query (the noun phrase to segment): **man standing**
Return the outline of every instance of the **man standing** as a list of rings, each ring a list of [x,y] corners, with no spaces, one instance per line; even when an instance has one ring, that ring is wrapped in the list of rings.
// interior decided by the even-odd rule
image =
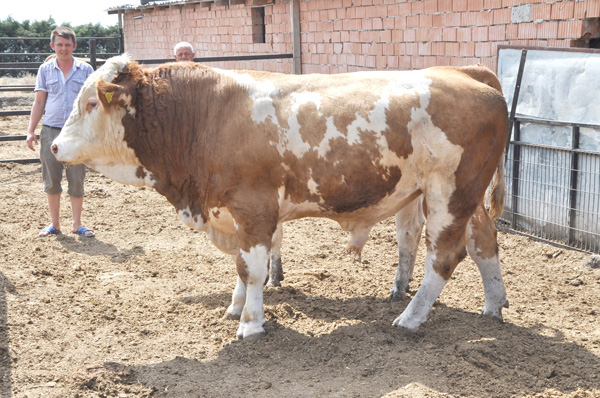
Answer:
[[[68,27],[59,27],[51,32],[51,47],[57,56],[45,62],[39,67],[35,88],[36,96],[32,107],[26,142],[30,150],[35,150],[33,144],[39,143],[34,132],[44,113],[44,117],[40,137],[41,141],[40,156],[44,186],[44,191],[47,195],[51,220],[50,224],[39,232],[40,238],[60,233],[60,201],[62,189],[61,184],[64,165],[56,160],[50,149],[51,144],[63,127],[71,112],[75,100],[87,77],[94,71],[89,64],[75,59],[72,55],[77,46],[75,33]],[[95,237],[94,231],[83,226],[81,222],[81,215],[83,206],[85,166],[82,164],[65,168],[73,217],[72,232],[84,237]]]
[[[191,44],[187,42],[180,42],[175,45],[174,50],[174,58],[178,61],[193,61],[195,53]]]

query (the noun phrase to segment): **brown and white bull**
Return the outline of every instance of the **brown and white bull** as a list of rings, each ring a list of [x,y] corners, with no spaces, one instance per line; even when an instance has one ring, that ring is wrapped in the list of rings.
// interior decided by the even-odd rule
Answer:
[[[222,70],[191,63],[168,64],[146,71],[126,56],[114,57],[88,78],[62,131],[51,147],[58,160],[68,164],[83,163],[124,184],[152,186],[172,203],[185,224],[205,232],[219,249],[236,255],[238,280],[227,315],[241,319],[237,337],[252,341],[264,335],[263,285],[268,275],[269,257],[275,232],[279,223],[303,217],[329,217],[351,233],[350,248],[359,253],[373,224],[415,205],[422,194],[427,204],[427,250],[424,279],[418,292],[393,325],[414,332],[427,318],[428,312],[469,245],[476,249],[478,237],[468,231],[493,229],[490,219],[476,214],[488,185],[500,164],[507,135],[507,113],[504,97],[493,85],[498,81],[492,72],[481,67],[463,68],[440,67],[417,71],[362,72],[334,75],[289,75],[263,72]],[[474,250],[486,260],[478,264],[483,275],[486,297],[484,313],[498,318],[506,301],[494,235],[483,251]]]

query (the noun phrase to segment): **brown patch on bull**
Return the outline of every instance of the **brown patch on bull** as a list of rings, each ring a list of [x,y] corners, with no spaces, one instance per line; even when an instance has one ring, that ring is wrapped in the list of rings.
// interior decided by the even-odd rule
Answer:
[[[145,179],[145,178],[147,174],[142,166],[138,166],[135,174],[137,178],[141,179]]]
[[[298,110],[298,122],[300,126],[299,132],[303,139],[312,147],[316,147],[325,138],[326,128],[327,130],[326,122],[327,122],[326,118],[320,115],[315,103],[310,102],[301,105]]]
[[[472,233],[471,237],[474,246],[477,251],[476,255],[484,259],[491,258],[498,255],[497,230],[494,224],[483,205],[482,203],[477,209],[471,220],[471,225]]]

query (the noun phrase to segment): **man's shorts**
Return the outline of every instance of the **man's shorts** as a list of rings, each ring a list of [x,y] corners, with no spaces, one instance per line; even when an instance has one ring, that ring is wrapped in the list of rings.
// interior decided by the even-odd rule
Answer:
[[[65,166],[55,158],[50,149],[52,143],[62,129],[43,125],[40,135],[41,142],[40,149],[40,158],[42,166],[42,174],[44,186],[44,191],[48,194],[57,194],[62,192],[61,182],[62,178],[62,173]],[[66,167],[66,175],[68,183],[68,189],[67,194],[74,197],[82,197],[84,194],[84,180],[86,169],[84,164],[78,164],[78,165]]]

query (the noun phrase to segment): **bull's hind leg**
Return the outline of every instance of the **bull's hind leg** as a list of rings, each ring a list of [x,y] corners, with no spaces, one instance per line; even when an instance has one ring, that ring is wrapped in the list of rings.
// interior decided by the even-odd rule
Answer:
[[[416,253],[420,239],[423,225],[425,220],[423,212],[423,196],[421,196],[396,214],[395,219],[397,240],[399,253],[397,270],[392,291],[391,289],[390,300],[402,300],[406,298],[406,292],[408,291],[409,283],[413,278],[413,273],[416,257]]]
[[[499,256],[498,255],[497,231],[485,208],[481,205],[472,217],[467,227],[466,233],[467,243],[467,250],[470,256],[476,264],[482,277],[485,297],[485,303],[481,314],[502,320],[502,308],[508,308],[508,300],[506,299],[505,288],[502,278]]]
[[[281,283],[284,279],[282,267],[281,254],[281,247],[283,236],[283,225],[279,223],[276,232],[274,233],[272,241],[272,245],[270,257],[269,277],[268,286],[281,286]]]
[[[458,264],[466,255],[464,240],[467,218],[455,219],[445,210],[446,206],[442,204],[433,210],[433,206],[429,207],[427,222],[427,252],[425,260],[425,273],[423,281],[416,294],[402,314],[394,320],[393,324],[398,327],[414,333],[418,330],[419,326],[426,321],[429,311]],[[428,205],[432,202],[428,199]]]

